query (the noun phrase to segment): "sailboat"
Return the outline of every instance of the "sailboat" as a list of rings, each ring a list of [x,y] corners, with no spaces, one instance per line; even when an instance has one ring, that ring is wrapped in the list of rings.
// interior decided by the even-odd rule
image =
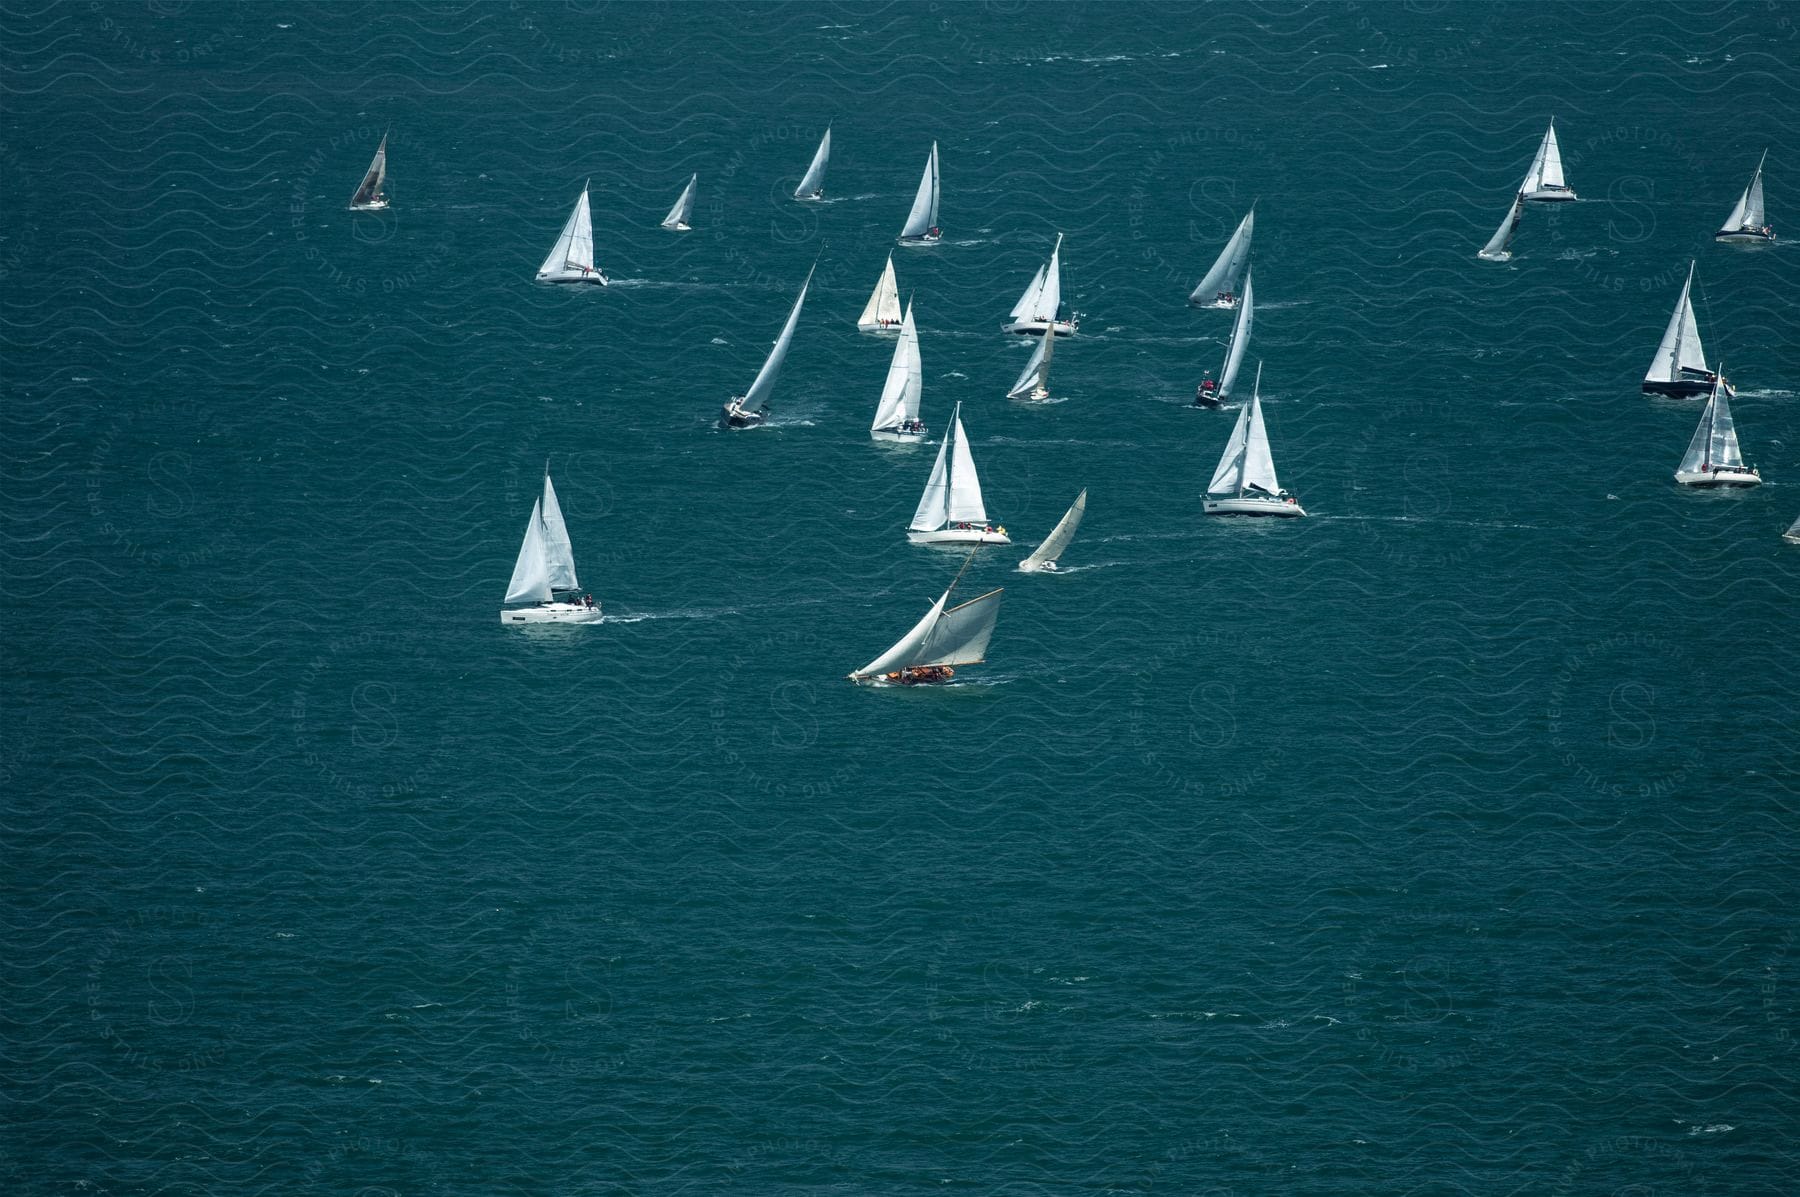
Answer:
[[[1715,240],[1720,242],[1749,244],[1772,243],[1777,239],[1767,220],[1764,202],[1762,173],[1767,151],[1765,150],[1751,181],[1734,206],[1724,225],[1715,234]]]
[[[1691,261],[1688,276],[1655,355],[1642,384],[1642,392],[1678,398],[1694,398],[1710,392],[1718,378],[1707,366],[1691,300],[1694,265]],[[1735,394],[1727,381],[1723,386],[1728,394]]]
[[[898,329],[902,318],[892,254],[890,250],[883,272],[858,320],[858,328],[865,331],[891,332]]]
[[[1227,348],[1220,376],[1216,383],[1210,378],[1203,379],[1197,391],[1194,406],[1216,408],[1229,398],[1247,346],[1253,322],[1254,313],[1253,272],[1247,269],[1244,279],[1244,290]]]
[[[814,201],[823,200],[823,180],[829,157],[831,132],[829,125],[803,178],[793,194],[796,200]]]
[[[979,480],[961,421],[959,402],[955,407],[932,472],[908,531],[909,542],[916,544],[949,544],[953,543],[1010,544],[1004,528],[989,525]]]
[[[1560,151],[1552,118],[1520,189],[1520,194],[1528,202],[1567,202],[1577,200],[1577,195],[1565,182]]]
[[[873,440],[914,442],[922,440],[928,429],[919,417],[922,386],[922,367],[917,330],[909,302],[870,433]]]
[[[1489,261],[1500,262],[1509,261],[1512,255],[1510,245],[1521,221],[1524,210],[1525,195],[1521,190],[1515,197],[1506,217],[1489,241],[1478,253],[1478,258]]]
[[[601,620],[601,607],[588,596],[579,601],[556,598],[559,593],[572,595],[579,587],[566,525],[546,466],[542,495],[535,502],[499,617],[503,624],[538,623],[592,623]]]
[[[1797,517],[1793,524],[1783,534],[1783,538],[1785,542],[1792,544],[1800,545],[1800,517]]]
[[[1053,324],[1057,333],[1064,336],[1074,335],[1078,325],[1062,303],[1059,254],[1063,235],[1059,233],[1049,261],[1038,269],[1032,281],[1009,313],[1008,322],[1003,325],[1003,331],[1029,335],[1041,335]]]
[[[1254,226],[1254,205],[1242,220],[1216,261],[1190,294],[1188,302],[1193,306],[1228,310],[1236,307],[1239,301],[1235,291],[1238,281],[1247,268]]]
[[[733,396],[722,408],[721,423],[728,428],[748,428],[761,424],[766,417],[769,397],[786,356],[816,267],[816,261],[800,290],[786,323],[750,388],[743,396]]]
[[[1730,409],[1726,390],[1715,382],[1700,421],[1674,476],[1678,483],[1695,487],[1748,487],[1760,484],[1760,473],[1744,462]]]
[[[1242,408],[1230,439],[1208,486],[1203,503],[1204,514],[1228,514],[1291,517],[1302,517],[1307,515],[1294,497],[1280,487],[1276,475],[1260,404],[1260,380],[1261,366],[1259,362],[1251,403]]]
[[[1017,567],[1023,572],[1057,572],[1059,556],[1071,541],[1085,514],[1087,491],[1083,489],[1047,539]]]
[[[856,683],[884,683],[902,685],[937,684],[951,681],[957,667],[982,663],[996,623],[1003,588],[998,588],[953,607],[948,602],[974,556],[972,551],[953,583],[904,637],[868,664],[847,676]]]
[[[689,221],[692,214],[697,178],[697,173],[690,177],[689,181],[667,216],[661,223],[661,228],[683,232],[692,230]]]
[[[1009,399],[1041,401],[1049,397],[1048,380],[1057,332],[1053,323],[1034,347],[1025,367],[1007,394]]]
[[[594,266],[590,206],[588,187],[586,183],[556,242],[537,272],[536,281],[542,283],[609,284],[605,273]]]
[[[351,211],[379,211],[389,207],[389,201],[382,191],[387,169],[387,144],[388,136],[385,132],[366,172],[354,193],[348,206]]]
[[[936,244],[941,238],[941,230],[938,225],[940,188],[938,146],[934,140],[915,199],[897,241],[902,244]]]

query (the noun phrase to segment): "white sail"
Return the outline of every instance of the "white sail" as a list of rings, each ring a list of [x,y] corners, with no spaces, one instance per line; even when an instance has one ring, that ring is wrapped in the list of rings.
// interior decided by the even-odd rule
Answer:
[[[1652,363],[1645,376],[1645,382],[1672,382],[1680,379],[1682,370],[1706,372],[1707,367],[1690,295],[1695,264],[1690,262],[1690,271]]]
[[[511,603],[532,601],[547,602],[552,600],[551,570],[544,537],[544,528],[540,501],[534,501],[534,505],[504,602]]]
[[[350,203],[352,207],[367,205],[380,198],[382,187],[385,181],[387,168],[386,133],[383,137],[368,168],[354,193]]]
[[[900,236],[905,239],[921,237],[938,224],[939,189],[939,161],[937,144],[934,140],[920,185]]]
[[[574,273],[583,274],[593,271],[593,247],[588,189],[585,185],[555,244],[538,271],[538,278]]]
[[[1254,487],[1276,495],[1279,489],[1260,405],[1260,364],[1251,403],[1241,409],[1230,439],[1207,488],[1208,494],[1241,493]]]
[[[1217,391],[1217,399],[1222,401],[1229,397],[1246,350],[1253,322],[1253,271],[1247,270],[1244,277],[1242,298],[1232,332]]]
[[[987,519],[980,484],[960,418],[960,401],[955,407],[932,472],[908,530],[919,532],[937,531],[954,522],[986,523]]]
[[[1510,244],[1518,228],[1524,209],[1524,192],[1517,193],[1503,221],[1489,241],[1478,253],[1479,258],[1494,261],[1504,261],[1510,258]]]
[[[1248,262],[1254,226],[1254,205],[1249,213],[1245,216],[1213,265],[1191,293],[1189,302],[1193,304],[1212,304],[1220,294],[1233,291]]]
[[[1550,138],[1548,133],[1540,143],[1528,168],[1527,174],[1521,184],[1521,192],[1528,195],[1539,190],[1542,187],[1546,153]]]
[[[697,173],[690,177],[689,181],[661,225],[664,229],[677,230],[686,230],[689,226],[694,200],[697,178]]]
[[[1051,360],[1054,352],[1055,326],[1053,322],[1046,327],[1045,334],[1034,347],[1025,367],[1007,394],[1009,399],[1033,399],[1041,397],[1040,392],[1047,392]]]
[[[831,133],[829,125],[824,134],[808,169],[794,193],[795,199],[810,199],[822,194],[822,184],[829,157]]]
[[[755,411],[765,406],[786,356],[816,267],[816,262],[799,292],[784,327],[750,388],[740,400],[738,406],[744,411]]]
[[[1073,538],[1085,514],[1087,491],[1084,489],[1053,530],[1049,537],[1020,564],[1019,569],[1028,572],[1035,572],[1045,564],[1057,561]]]
[[[1044,288],[1048,263],[1039,265],[1031,281],[1009,313],[1009,319],[1015,320],[1031,318],[1031,314],[1037,309],[1040,295]]]
[[[1759,230],[1767,223],[1763,196],[1762,171],[1766,156],[1766,149],[1751,181],[1735,204],[1729,217],[1719,231],[1724,234],[1749,230]]]
[[[1708,464],[1713,468],[1742,468],[1744,463],[1725,391],[1715,383],[1695,432],[1679,466],[1679,473],[1697,473]]]
[[[1023,314],[1024,319],[1054,322],[1061,303],[1060,263],[1059,259],[1062,234],[1058,233],[1051,257],[1041,272],[1041,280],[1034,294],[1028,290],[1027,296],[1031,304]]]
[[[958,666],[982,663],[996,623],[1002,589],[996,589],[955,607],[943,610],[929,630],[919,650],[918,659],[907,663],[912,666]]]
[[[950,592],[946,590],[913,628],[890,648],[855,673],[852,677],[872,677],[905,668],[914,663],[939,617]]]
[[[858,320],[858,327],[862,329],[873,329],[891,326],[902,318],[891,250],[883,272]]]
[[[1539,152],[1539,185],[1544,188],[1562,188],[1566,187],[1559,147],[1553,122],[1548,128]]]
[[[569,536],[550,476],[546,470],[541,504],[543,531],[543,548],[551,589],[565,591],[579,589]]]
[[[896,428],[909,421],[917,419],[922,391],[922,365],[917,332],[912,309],[909,303],[871,431]]]
[[[1244,459],[1244,449],[1250,409],[1247,404],[1239,410],[1239,414],[1230,437],[1213,475],[1206,488],[1207,494],[1219,494],[1241,491],[1242,468]]]

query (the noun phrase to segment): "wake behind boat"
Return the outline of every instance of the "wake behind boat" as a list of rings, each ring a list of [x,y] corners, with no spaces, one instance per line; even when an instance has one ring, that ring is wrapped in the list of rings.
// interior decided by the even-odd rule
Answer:
[[[1573,189],[1566,184],[1553,117],[1520,188],[1523,199],[1529,202],[1571,202],[1578,198]]]
[[[586,183],[556,241],[537,273],[535,281],[542,283],[607,285],[609,281],[603,271],[595,267],[594,260],[588,185]]]
[[[932,472],[908,530],[908,540],[915,544],[1011,544],[1003,527],[996,528],[989,524],[979,480],[961,421],[959,402],[955,407]]]
[[[793,337],[816,265],[816,261],[800,290],[786,323],[748,391],[742,396],[734,396],[723,406],[720,421],[723,427],[734,429],[750,428],[761,424],[767,416],[769,398]]]
[[[1704,488],[1757,486],[1761,481],[1759,471],[1747,464],[1743,458],[1726,390],[1715,382],[1701,420],[1674,476],[1677,482],[1687,486]]]
[[[1717,242],[1744,244],[1772,244],[1777,238],[1768,222],[1765,209],[1762,174],[1767,151],[1765,150],[1751,181],[1734,206],[1725,223],[1714,235]]]
[[[954,607],[947,604],[975,554],[973,550],[951,584],[914,627],[888,650],[847,677],[856,683],[900,685],[941,684],[952,680],[957,667],[982,664],[995,626],[1003,588],[998,588]]]
[[[1007,322],[1003,324],[1003,331],[1027,335],[1042,335],[1053,326],[1057,335],[1070,336],[1075,334],[1078,324],[1062,302],[1060,267],[1060,246],[1064,236],[1058,232],[1053,251],[1047,263],[1039,267],[1033,279],[1010,312]]]
[[[1018,569],[1023,572],[1057,572],[1060,555],[1072,540],[1085,514],[1087,492],[1085,488],[1078,495],[1074,502],[1044,542],[1018,565]]]
[[[904,245],[934,244],[941,240],[942,233],[938,224],[940,190],[938,145],[934,140],[920,185],[905,223],[897,241]]]
[[[1260,366],[1259,362],[1251,403],[1242,408],[1230,439],[1208,486],[1203,501],[1204,514],[1291,517],[1304,517],[1306,513],[1294,497],[1280,487],[1276,475],[1260,404]]]
[[[1695,263],[1690,261],[1690,270],[1677,303],[1641,387],[1643,392],[1677,398],[1695,398],[1710,394],[1720,377],[1708,369],[1691,299],[1691,292]],[[1723,387],[1728,396],[1735,394],[1727,380]]]
[[[1235,308],[1240,300],[1235,289],[1248,267],[1254,225],[1254,203],[1212,266],[1192,291],[1187,302],[1192,306],[1228,310]]]
[[[595,623],[601,619],[601,607],[588,595],[579,600],[557,598],[559,593],[571,595],[579,590],[568,532],[547,467],[542,492],[534,505],[499,618],[504,625],[539,623]]]
[[[353,211],[379,211],[389,208],[389,201],[382,190],[387,174],[387,146],[388,135],[385,131],[372,160],[350,201],[348,208]]]

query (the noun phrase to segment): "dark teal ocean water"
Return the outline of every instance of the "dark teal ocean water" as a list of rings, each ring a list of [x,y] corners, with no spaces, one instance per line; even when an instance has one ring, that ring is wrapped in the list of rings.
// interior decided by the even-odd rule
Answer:
[[[0,535],[3,1187],[8,1193],[482,1195],[749,1193],[1313,1194],[1782,1193],[1797,1184],[1798,549],[1779,539],[1800,508],[1800,7],[1782,3],[1699,6],[221,5],[163,1],[0,8]],[[988,664],[936,692],[866,691],[841,680],[913,623],[959,562],[903,540],[934,450],[873,445],[865,434],[892,346],[854,330],[935,138],[942,150],[944,244],[895,256],[921,328],[928,422],[961,400],[991,510],[1023,546],[981,555],[965,585],[1008,587]],[[1183,300],[1252,199],[1263,394],[1278,468],[1313,516],[1277,524],[1203,519],[1198,500],[1234,417],[1183,406],[1221,354],[1229,318]],[[1738,385],[1737,424],[1763,487],[1710,495],[1671,482],[1699,410],[1637,389],[1693,258],[1701,333]],[[544,459],[550,458],[599,627],[503,630],[496,615]],[[1058,231],[1081,335],[1058,346],[1051,405],[1004,400],[1026,350],[996,329]],[[1579,204],[1528,212],[1510,265],[1476,261],[1552,115]],[[717,432],[718,403],[747,385],[815,255],[819,272],[765,430]],[[586,179],[609,289],[554,291],[529,282]],[[1710,242],[1765,147],[1774,250]],[[1059,577],[1012,570],[1083,486],[1091,509]],[[343,210],[378,138],[391,126],[390,213]],[[828,205],[785,200],[829,121]],[[691,172],[700,194],[691,234],[655,227]]]

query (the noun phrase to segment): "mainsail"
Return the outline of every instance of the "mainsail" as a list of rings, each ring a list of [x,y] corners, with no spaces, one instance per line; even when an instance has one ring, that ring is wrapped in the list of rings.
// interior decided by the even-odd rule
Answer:
[[[866,329],[888,327],[901,319],[901,312],[891,250],[883,272],[858,321],[858,327]]]
[[[1087,492],[1084,488],[1045,541],[1020,564],[1020,569],[1027,572],[1035,572],[1045,564],[1058,560],[1062,552],[1072,540],[1085,514]]]
[[[894,429],[918,417],[922,387],[922,365],[917,332],[910,303],[906,313],[871,431]]]
[[[987,519],[981,488],[961,421],[960,402],[954,408],[948,431],[940,447],[933,470],[908,530],[919,532],[937,531],[954,522],[986,523]]]
[[[661,224],[664,229],[683,230],[688,229],[693,207],[697,178],[697,173],[690,177],[689,181],[667,216]]]
[[[1690,473],[1701,471],[1701,467],[1743,469],[1744,462],[1725,390],[1715,382],[1705,410],[1679,466],[1679,472]]]
[[[576,203],[555,244],[538,271],[539,278],[571,271],[584,275],[593,271],[593,246],[588,188],[585,183]]]
[[[736,405],[744,411],[754,411],[765,407],[789,348],[816,265],[815,263],[799,293],[784,327],[750,388]]]
[[[378,199],[385,180],[387,168],[386,133],[383,137],[366,172],[353,195],[350,204],[353,208],[367,205]]]
[[[1012,321],[1051,322],[1056,321],[1061,302],[1060,263],[1060,246],[1063,236],[1059,232],[1052,254],[1047,262],[1039,267],[1032,280],[1008,315]]]
[[[794,193],[794,198],[799,199],[818,198],[822,193],[823,180],[829,156],[831,132],[829,125],[824,134],[807,171]]]
[[[938,146],[934,140],[920,185],[900,236],[902,240],[922,237],[938,225],[939,191],[939,167]]]
[[[1689,273],[1651,365],[1645,376],[1645,382],[1673,382],[1681,379],[1684,371],[1703,374],[1708,371],[1690,295],[1695,263],[1691,261]]]
[[[1233,493],[1240,495],[1247,489],[1257,489],[1273,495],[1281,491],[1276,476],[1260,404],[1260,363],[1251,403],[1241,409],[1231,437],[1207,488],[1207,494]]]
[[[1221,401],[1229,397],[1246,350],[1252,326],[1254,309],[1252,271],[1247,270],[1244,278],[1242,298],[1232,332],[1217,391],[1217,399]]]
[[[901,669],[940,665],[957,666],[982,663],[996,623],[1002,589],[996,589],[953,608],[946,609],[945,605],[955,587],[953,583],[911,630],[889,649],[851,676],[858,679],[876,677]]]
[[[1478,253],[1478,257],[1492,261],[1506,261],[1511,257],[1510,244],[1518,228],[1524,209],[1524,194],[1522,190],[1516,196],[1505,218],[1490,240]]]
[[[579,588],[573,560],[571,542],[550,475],[546,469],[542,498],[543,543],[550,585],[553,590],[574,590]]]
[[[1734,206],[1720,233],[1733,233],[1745,231],[1759,231],[1767,224],[1763,193],[1762,173],[1767,151],[1765,150],[1751,181]]]
[[[1245,216],[1213,265],[1190,294],[1189,304],[1210,305],[1221,295],[1235,290],[1237,281],[1244,271],[1248,262],[1254,225],[1254,204],[1249,213]]]

